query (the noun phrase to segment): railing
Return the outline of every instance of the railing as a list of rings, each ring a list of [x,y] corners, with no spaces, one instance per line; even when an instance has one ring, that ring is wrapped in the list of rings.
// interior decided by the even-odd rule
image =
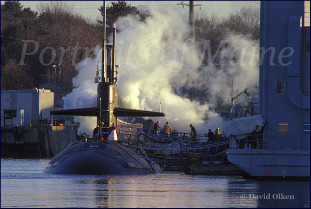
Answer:
[[[227,161],[227,157],[226,152],[229,147],[229,141],[226,140],[214,142],[207,142],[207,137],[203,135],[198,135],[194,138],[188,133],[175,132],[171,134],[155,133],[149,130],[147,134],[142,131],[140,129],[137,133],[136,141],[130,140],[124,140],[122,143],[127,146],[127,147],[139,152],[144,156],[154,161],[163,166],[179,166],[183,167],[187,165],[196,164],[211,163],[215,161]]]
[[[244,149],[248,148],[253,149],[264,149],[266,145],[263,141],[263,135],[261,134],[250,134],[252,135],[248,135],[241,139],[237,139],[234,137],[230,137],[230,148],[233,149]]]
[[[230,137],[230,149],[266,149],[283,150],[287,149],[300,150],[305,150],[310,149],[308,141],[304,141],[298,140],[299,136],[291,135],[282,135],[280,134],[276,136],[269,136],[268,135],[266,139],[263,138],[263,134],[259,133],[261,134],[254,134],[243,137],[245,138],[239,139],[235,139],[234,137]],[[267,141],[267,139],[269,139],[271,140]]]
[[[131,124],[125,124],[127,125],[122,125],[118,127],[118,141],[120,142],[124,142],[133,143],[136,139],[137,135],[142,131],[141,127],[142,127],[141,125]]]
[[[230,118],[234,118],[247,117],[253,116],[258,114],[259,110],[259,107],[257,106],[238,106],[237,108],[236,106],[233,113],[233,109],[232,109],[230,114]]]

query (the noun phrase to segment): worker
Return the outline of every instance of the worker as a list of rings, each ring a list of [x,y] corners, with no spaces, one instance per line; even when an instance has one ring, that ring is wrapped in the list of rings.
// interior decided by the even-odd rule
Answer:
[[[192,138],[195,138],[197,133],[195,127],[191,124],[190,123],[191,133]]]
[[[165,134],[170,135],[172,131],[172,129],[169,123],[167,121],[166,123],[163,128],[163,129],[165,133]]]
[[[221,138],[221,131],[220,133],[219,128],[216,128],[215,132],[215,136],[216,140],[220,140]]]
[[[108,141],[118,141],[117,134],[117,128],[114,124],[113,122],[111,127],[109,127],[109,133],[108,138],[107,136]]]
[[[208,135],[208,140],[212,142],[215,140],[215,136],[211,129],[210,128],[208,133],[207,137]]]
[[[94,127],[92,140],[95,141],[98,139],[98,128],[99,130],[98,125],[95,129]]]
[[[117,128],[113,122],[111,127],[109,127],[109,134],[114,130],[116,130],[116,135],[117,133]]]
[[[160,125],[159,127],[160,121],[157,121],[154,125],[154,133],[158,133],[157,134],[160,132]]]
[[[99,131],[98,129],[99,135],[98,133],[99,139],[97,140],[102,141],[104,140],[104,122],[101,122],[99,126]]]

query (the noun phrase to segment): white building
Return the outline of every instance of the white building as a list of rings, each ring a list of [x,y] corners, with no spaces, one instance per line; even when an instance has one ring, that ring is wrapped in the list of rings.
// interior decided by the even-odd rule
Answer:
[[[1,126],[11,126],[22,125],[26,126],[32,123],[36,123],[40,119],[50,119],[50,111],[53,110],[54,102],[54,92],[51,92],[51,90],[33,88],[35,89],[23,90],[7,90],[1,91]]]

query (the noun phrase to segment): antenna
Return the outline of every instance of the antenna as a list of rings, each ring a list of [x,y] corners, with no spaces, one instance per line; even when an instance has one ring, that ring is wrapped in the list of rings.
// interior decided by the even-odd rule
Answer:
[[[105,75],[106,59],[106,5],[104,0],[103,3],[103,39],[102,56],[102,78],[103,78],[101,82],[105,82]]]

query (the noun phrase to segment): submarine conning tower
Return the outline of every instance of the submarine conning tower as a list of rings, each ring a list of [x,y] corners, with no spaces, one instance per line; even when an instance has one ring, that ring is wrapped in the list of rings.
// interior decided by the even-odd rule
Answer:
[[[106,11],[105,0],[103,6],[103,21],[104,25],[103,30],[103,35],[102,60],[102,69],[101,78],[99,75],[99,71],[97,68],[95,83],[98,83],[97,90],[97,107],[91,107],[75,109],[58,110],[49,112],[52,115],[63,115],[86,116],[92,116],[97,117],[97,125],[104,121],[104,127],[110,127],[114,122],[117,126],[117,117],[134,117],[138,116],[145,117],[163,117],[166,115],[161,112],[148,111],[144,110],[129,109],[122,107],[118,107],[118,98],[117,75],[116,68],[117,66],[115,62],[116,54],[116,26],[114,26],[113,31],[113,35],[112,44],[106,44]]]
[[[104,122],[104,127],[110,127],[114,122],[116,125],[116,118],[113,114],[114,108],[118,106],[118,89],[116,84],[117,78],[115,58],[116,50],[115,52],[116,46],[116,25],[114,25],[113,32],[113,37],[112,44],[106,44],[106,6],[104,0],[103,7],[103,34],[102,61],[102,78],[98,85],[97,90],[97,109],[99,110],[99,114],[97,116],[97,124]]]

